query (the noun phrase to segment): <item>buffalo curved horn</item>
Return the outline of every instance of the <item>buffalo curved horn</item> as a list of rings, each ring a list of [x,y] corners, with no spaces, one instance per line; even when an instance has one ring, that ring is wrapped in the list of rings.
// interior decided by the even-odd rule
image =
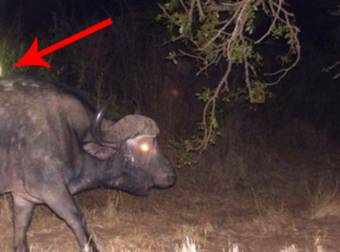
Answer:
[[[91,133],[96,142],[101,145],[106,145],[110,147],[115,149],[117,148],[117,144],[113,142],[108,141],[102,138],[102,133],[101,126],[103,121],[109,105],[112,99],[112,97],[110,97],[105,103],[102,107],[97,113],[95,117],[94,121],[91,126]]]

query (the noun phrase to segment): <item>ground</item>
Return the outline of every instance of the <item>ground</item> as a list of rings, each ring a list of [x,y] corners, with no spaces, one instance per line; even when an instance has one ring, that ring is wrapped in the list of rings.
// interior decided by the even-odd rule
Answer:
[[[247,169],[234,184],[229,185],[232,181],[216,172],[215,162],[202,162],[203,166],[195,165],[178,169],[178,181],[175,187],[168,190],[153,190],[148,197],[138,197],[103,189],[83,193],[76,197],[86,217],[89,228],[101,251],[133,252],[137,251],[218,252],[258,251],[263,252],[287,252],[304,251],[327,252],[340,251],[340,241],[337,237],[340,232],[340,201],[337,184],[337,168],[340,164],[340,152],[335,145],[325,145],[321,147],[312,146],[301,148],[275,148],[261,149],[261,154],[252,147],[245,153],[237,152],[221,157],[230,174],[235,177],[235,172],[227,167],[235,165],[237,169]],[[77,246],[73,235],[66,225],[44,206],[40,206],[36,209],[29,233],[29,240],[32,251],[77,251]],[[10,251],[13,238],[10,205],[10,195],[5,195],[0,198],[0,247],[3,252]],[[208,160],[212,156],[207,152],[203,158]]]

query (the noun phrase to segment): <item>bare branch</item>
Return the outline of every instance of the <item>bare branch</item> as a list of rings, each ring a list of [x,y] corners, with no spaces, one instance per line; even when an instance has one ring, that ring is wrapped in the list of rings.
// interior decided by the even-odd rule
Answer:
[[[180,0],[181,5],[186,13],[187,11],[188,13],[188,9],[183,0]]]
[[[255,41],[255,44],[259,44],[260,43],[272,33],[272,31],[276,24],[278,17],[279,17],[282,4],[283,0],[281,0],[279,2],[280,4],[280,8],[278,8],[274,15],[273,21],[272,22],[266,33],[259,38],[259,39]]]
[[[202,19],[205,15],[201,4],[201,0],[196,0],[196,2],[199,14],[200,19]]]

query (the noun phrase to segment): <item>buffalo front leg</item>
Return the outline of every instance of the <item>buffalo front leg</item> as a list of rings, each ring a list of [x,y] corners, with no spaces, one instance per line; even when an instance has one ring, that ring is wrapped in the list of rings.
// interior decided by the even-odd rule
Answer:
[[[14,242],[14,251],[17,252],[28,252],[29,250],[27,242],[27,231],[29,227],[31,220],[32,215],[35,204],[15,194],[13,194],[13,211],[14,217],[13,215],[14,225],[14,235],[15,233]]]
[[[76,237],[79,245],[81,252],[99,252],[94,242],[90,237],[87,230],[85,221],[83,216],[80,210],[77,206],[72,197],[66,189],[62,190],[60,189],[55,191],[56,193],[49,194],[48,197],[44,198],[44,202],[60,217],[63,219],[72,230]]]

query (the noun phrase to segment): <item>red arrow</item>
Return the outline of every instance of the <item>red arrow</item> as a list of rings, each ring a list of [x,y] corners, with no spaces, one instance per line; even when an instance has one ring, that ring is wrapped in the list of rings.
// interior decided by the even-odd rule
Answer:
[[[105,20],[90,27],[86,28],[86,29],[71,36],[48,47],[38,52],[38,39],[39,38],[35,37],[33,43],[30,48],[25,54],[15,65],[15,67],[32,66],[40,66],[50,68],[50,64],[42,58],[42,57],[52,53],[55,51],[79,40],[112,24],[112,20],[113,19],[109,18]]]

